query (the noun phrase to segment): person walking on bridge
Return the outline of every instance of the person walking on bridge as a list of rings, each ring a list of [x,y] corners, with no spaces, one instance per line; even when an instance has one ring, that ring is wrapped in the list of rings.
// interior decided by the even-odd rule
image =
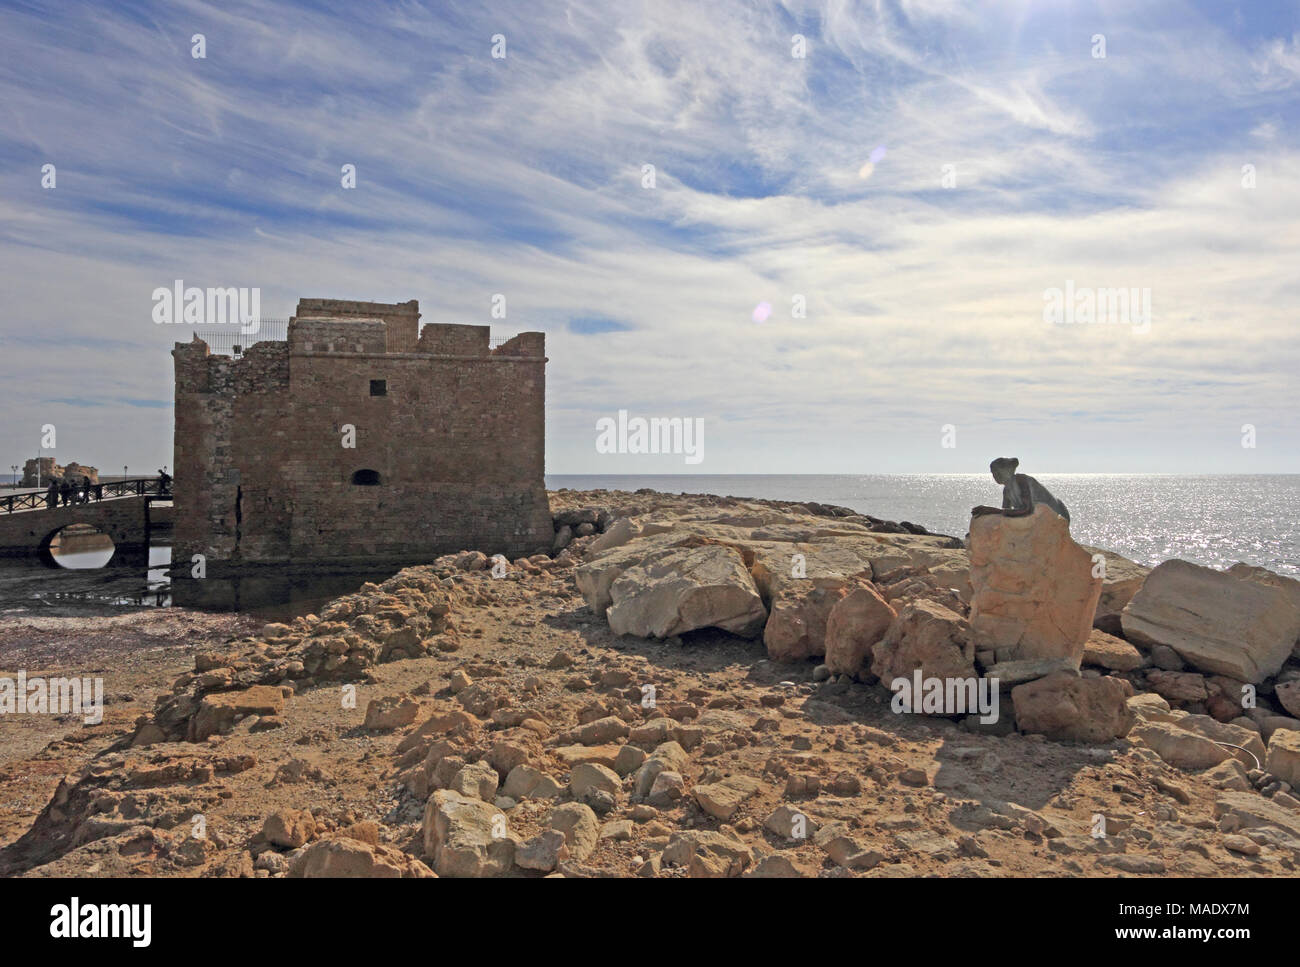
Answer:
[[[45,495],[46,508],[51,509],[58,507],[59,497],[59,489],[58,484],[55,480],[51,479]]]

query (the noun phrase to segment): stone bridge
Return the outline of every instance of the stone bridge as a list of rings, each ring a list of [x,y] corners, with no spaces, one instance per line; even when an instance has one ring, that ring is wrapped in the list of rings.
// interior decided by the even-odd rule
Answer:
[[[119,553],[115,553],[114,561],[142,550],[147,553],[150,530],[171,522],[171,506],[150,506],[159,499],[156,495],[140,494],[50,508],[24,509],[0,515],[0,557],[37,555],[49,557],[49,543],[59,531],[71,524],[88,524],[110,537]]]

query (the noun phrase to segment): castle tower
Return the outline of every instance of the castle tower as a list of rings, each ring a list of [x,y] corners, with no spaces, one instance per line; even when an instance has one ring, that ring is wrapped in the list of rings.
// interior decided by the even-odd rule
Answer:
[[[525,332],[493,350],[487,326],[420,325],[418,302],[391,304],[303,299],[289,324],[287,341],[256,343],[240,358],[212,355],[203,340],[175,344],[175,556],[182,561],[199,552],[211,562],[418,563],[450,551],[473,548],[514,557],[549,549],[553,531],[544,481],[545,335]]]

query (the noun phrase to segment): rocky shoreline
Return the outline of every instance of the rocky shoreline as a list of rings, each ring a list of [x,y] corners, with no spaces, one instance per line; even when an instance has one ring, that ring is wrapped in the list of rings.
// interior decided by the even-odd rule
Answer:
[[[474,549],[407,569],[283,625],[173,610],[124,621],[114,648],[93,645],[115,619],[58,619],[0,624],[0,653],[34,673],[103,674],[109,699],[102,723],[82,726],[74,717],[2,716],[0,871],[7,875],[286,876],[1294,876],[1300,849],[1300,583],[1244,564],[1222,572],[1174,560],[1152,569],[1071,540],[1064,522],[1045,508],[1027,518],[977,517],[966,540],[818,504],[645,492],[554,491],[553,552],[511,562]],[[71,634],[86,646],[31,651],[41,639]],[[899,702],[902,681],[916,681],[916,701]],[[146,626],[157,621],[170,631],[147,639]]]

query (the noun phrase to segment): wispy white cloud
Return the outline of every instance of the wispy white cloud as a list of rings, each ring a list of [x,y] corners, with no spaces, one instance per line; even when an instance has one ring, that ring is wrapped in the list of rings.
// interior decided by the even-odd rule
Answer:
[[[1158,23],[1110,11],[1107,59],[1090,56],[1091,24],[1016,4],[978,13],[951,3],[569,4],[562,13],[520,4],[295,8],[187,2],[131,17],[89,5],[56,21],[20,8],[0,44],[0,256],[9,303],[0,370],[11,393],[0,446],[25,455],[46,421],[60,424],[60,455],[94,463],[166,463],[170,414],[122,401],[166,398],[174,333],[149,322],[149,293],[179,277],[194,285],[260,285],[267,314],[287,315],[299,295],[421,301],[425,319],[548,331],[548,463],[553,471],[615,472],[635,466],[594,453],[595,418],[623,409],[706,418],[709,472],[969,470],[994,450],[1015,449],[1045,469],[1296,470],[1294,268],[1300,248],[1300,159],[1289,83],[1296,46],[1291,26],[1262,44],[1170,3]],[[1043,291],[1071,280],[1080,286],[1150,288],[1151,331],[1141,337],[1120,326],[1054,327],[1042,323]],[[618,330],[584,334],[567,323],[592,316],[619,321]],[[1243,421],[1261,427],[1257,452],[1238,446]],[[40,189],[40,165],[58,165],[58,189]],[[508,296],[507,320],[488,318],[493,293]],[[358,165],[358,188],[339,187],[341,164]],[[206,34],[208,59],[190,58],[191,34]],[[958,426],[958,449],[939,447],[942,425]],[[878,145],[888,149],[868,179],[858,172]],[[507,36],[506,60],[489,57],[494,33]],[[807,59],[790,56],[794,33],[808,37]],[[642,188],[642,164],[655,165],[656,187]],[[1242,165],[1256,166],[1255,188],[1242,187]],[[751,319],[759,301],[774,307],[766,323]],[[807,319],[791,317],[794,297],[806,300]],[[667,460],[637,469],[682,470]]]
[[[1263,46],[1255,61],[1259,87],[1269,90],[1276,90],[1289,88],[1300,82],[1300,33],[1292,35],[1289,40],[1281,37],[1273,39]]]

